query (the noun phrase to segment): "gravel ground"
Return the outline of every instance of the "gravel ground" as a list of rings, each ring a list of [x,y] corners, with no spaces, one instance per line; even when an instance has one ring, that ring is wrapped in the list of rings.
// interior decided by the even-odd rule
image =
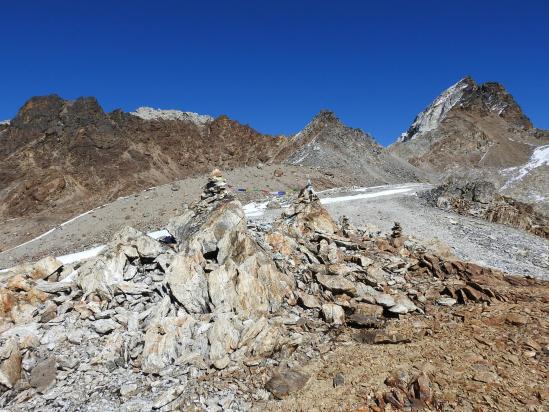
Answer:
[[[131,226],[143,231],[156,230],[165,226],[170,219],[180,213],[184,203],[190,203],[198,199],[207,176],[199,176],[160,186],[125,197],[117,199],[107,205],[98,207],[91,212],[63,226],[59,226],[89,209],[80,210],[72,215],[56,215],[50,212],[23,219],[12,219],[0,223],[0,256],[0,268],[10,267],[21,262],[36,260],[47,255],[59,256],[106,243],[112,235],[125,226]],[[325,188],[344,186],[351,184],[367,185],[376,183],[361,180],[360,176],[350,177],[336,171],[328,174],[316,169],[299,166],[264,165],[263,167],[246,167],[224,172],[228,182],[235,188],[258,189],[265,189],[269,191],[287,191],[304,186],[309,177],[316,187]],[[237,193],[238,198],[244,203],[263,196],[259,191]],[[53,229],[52,233],[28,244],[11,249]],[[275,171],[283,171],[283,176],[275,176]]]
[[[398,221],[403,227],[404,233],[436,247],[448,246],[451,252],[461,259],[496,268],[512,274],[533,276],[538,278],[549,279],[549,242],[541,238],[513,228],[441,210],[430,206],[412,192],[382,197],[355,200],[346,202],[327,204],[326,206],[335,219],[346,215],[355,226],[373,225],[383,232],[389,232],[394,222]],[[254,220],[267,223],[279,214],[280,210],[273,210]],[[354,192],[332,191],[320,195],[323,197],[346,196]],[[420,190],[428,185],[412,185]],[[396,184],[392,187],[402,187]]]
[[[543,239],[516,229],[474,218],[459,215],[432,207],[416,196],[415,192],[430,187],[422,184],[379,186],[365,191],[333,189],[321,193],[321,197],[337,197],[378,192],[405,187],[414,188],[411,192],[364,199],[356,199],[325,205],[336,219],[346,214],[356,226],[372,225],[388,233],[394,221],[400,222],[406,233],[438,248],[447,246],[457,257],[511,273],[549,279],[549,242]],[[180,212],[182,204],[196,200],[205,178],[199,177],[159,187],[117,200],[57,229],[49,235],[31,243],[0,254],[0,268],[9,267],[23,261],[33,260],[49,254],[58,256],[106,243],[112,234],[127,224],[145,231],[161,229],[174,216]],[[228,180],[236,187],[251,187],[259,181],[263,181],[265,187],[274,190],[286,189],[299,186],[309,175],[323,187],[335,186],[343,180],[299,167],[286,168],[284,177],[273,178],[272,166],[263,169],[249,168],[227,173]],[[281,209],[268,209],[263,216],[251,218],[251,223],[269,222],[281,214]],[[238,194],[243,203],[259,198],[265,200],[265,196],[253,192]]]

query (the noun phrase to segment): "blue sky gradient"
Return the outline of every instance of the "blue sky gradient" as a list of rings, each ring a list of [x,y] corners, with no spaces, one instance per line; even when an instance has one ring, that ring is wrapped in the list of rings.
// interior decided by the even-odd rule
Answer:
[[[214,115],[226,114],[263,132],[273,134],[292,134],[300,129],[322,108],[333,109],[346,124],[371,132],[383,144],[389,144],[410,125],[416,115],[440,92],[467,74],[479,82],[499,81],[512,93],[536,126],[549,129],[549,4],[543,1],[410,1],[325,1],[321,0],[225,1],[37,1],[11,1],[2,2],[0,14],[0,120],[11,118],[30,96],[56,93],[64,97],[96,96],[106,111],[121,108],[128,111],[144,105],[168,109],[172,108]]]

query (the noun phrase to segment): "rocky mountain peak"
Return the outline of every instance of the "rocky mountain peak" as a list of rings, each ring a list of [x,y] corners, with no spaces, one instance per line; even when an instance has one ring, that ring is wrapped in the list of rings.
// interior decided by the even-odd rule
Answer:
[[[401,135],[398,141],[403,142],[414,139],[426,133],[436,129],[452,110],[459,109],[481,115],[494,114],[506,120],[516,127],[523,129],[533,128],[531,122],[524,114],[514,99],[500,83],[488,82],[478,85],[471,76],[467,76],[443,92],[423,111],[417,116],[408,130]]]
[[[448,112],[455,106],[461,102],[465,94],[468,94],[478,86],[471,77],[467,76],[455,84],[450,87],[442,93],[422,112],[417,116],[407,132],[403,133],[399,139],[400,142],[407,141],[415,138],[419,135],[429,131],[435,129],[438,125],[445,117]]]
[[[321,125],[336,124],[342,124],[340,120],[335,113],[335,112],[329,110],[323,109],[318,112],[319,113],[314,116],[312,120],[312,123],[323,124]]]

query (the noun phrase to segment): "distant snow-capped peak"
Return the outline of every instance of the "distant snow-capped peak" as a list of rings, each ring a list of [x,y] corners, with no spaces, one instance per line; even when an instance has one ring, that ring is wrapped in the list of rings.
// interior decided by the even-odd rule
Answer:
[[[156,120],[160,119],[167,120],[179,120],[191,122],[198,126],[204,126],[214,120],[213,116],[206,115],[202,115],[192,112],[187,112],[176,110],[165,110],[148,107],[139,107],[136,111],[129,113],[145,120]]]
[[[401,134],[398,140],[401,142],[413,139],[419,134],[427,132],[436,128],[444,118],[449,111],[461,100],[466,90],[475,87],[475,83],[473,79],[468,76],[461,80],[446,90],[436,98],[434,102],[418,115],[413,123],[407,132]]]
[[[9,120],[3,120],[5,121],[0,121],[0,125],[9,125],[11,121]]]

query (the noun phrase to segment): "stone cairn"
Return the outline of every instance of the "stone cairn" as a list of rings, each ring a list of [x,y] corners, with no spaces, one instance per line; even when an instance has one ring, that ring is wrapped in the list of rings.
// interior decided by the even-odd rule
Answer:
[[[402,227],[399,222],[394,222],[394,226],[391,229],[391,242],[394,247],[400,247],[403,245],[404,241],[402,233]]]
[[[298,202],[303,203],[309,203],[314,201],[319,200],[319,199],[314,190],[310,179],[308,179],[307,182],[306,186],[302,189],[301,190],[298,196]]]
[[[211,173],[201,195],[201,200],[198,205],[199,209],[206,208],[212,203],[220,200],[225,198],[229,195],[229,191],[227,189],[227,184],[226,180],[223,176],[222,172],[216,168]]]

